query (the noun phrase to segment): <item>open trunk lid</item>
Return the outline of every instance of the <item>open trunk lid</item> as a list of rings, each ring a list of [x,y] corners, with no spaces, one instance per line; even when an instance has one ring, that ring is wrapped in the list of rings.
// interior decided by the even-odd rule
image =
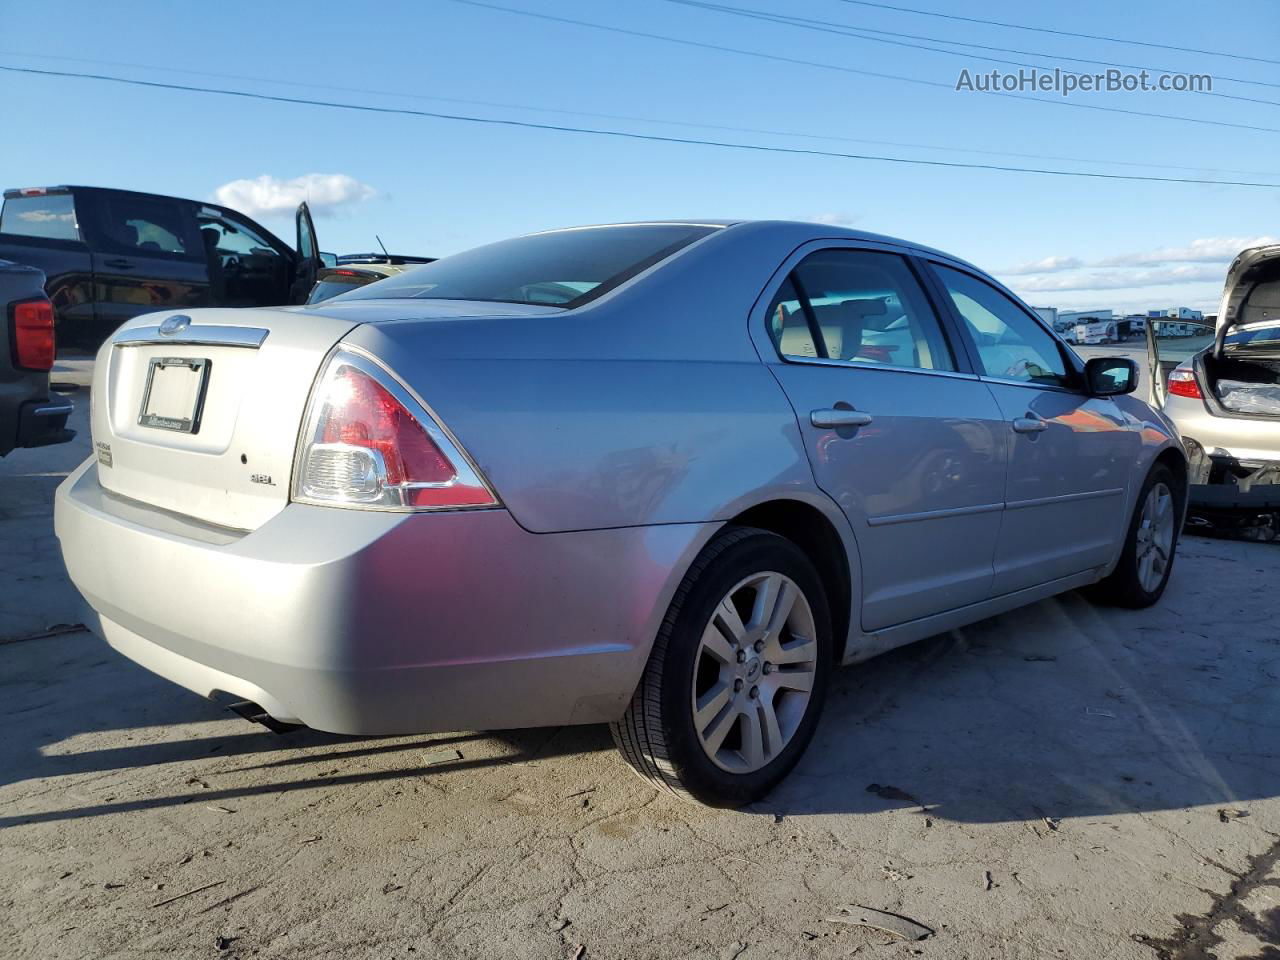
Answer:
[[[1235,258],[1228,271],[1218,315],[1216,329],[1215,356],[1221,356],[1229,335],[1280,328],[1280,243],[1246,249]],[[1280,341],[1276,342],[1276,352],[1280,355]]]
[[[124,325],[98,352],[92,391],[92,432],[99,482],[108,492],[221,527],[252,531],[288,504],[292,463],[301,420],[316,374],[329,351],[359,321],[294,310],[250,309],[206,309],[180,315],[159,313],[141,316]]]

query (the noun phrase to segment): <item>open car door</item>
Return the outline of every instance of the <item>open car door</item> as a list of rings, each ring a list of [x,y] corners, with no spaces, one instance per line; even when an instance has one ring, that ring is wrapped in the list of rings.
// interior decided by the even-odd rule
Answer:
[[[290,296],[290,304],[305,303],[323,265],[313,220],[306,202],[302,202],[296,210],[296,242],[297,260]]]
[[[1166,399],[1170,373],[1181,364],[1188,362],[1198,353],[1214,344],[1214,326],[1197,321],[1182,320],[1171,317],[1153,317],[1148,319],[1145,329],[1148,355],[1148,371],[1151,381],[1149,388],[1149,402],[1158,409],[1163,407]]]
[[[1148,358],[1148,401],[1154,408],[1159,409],[1163,408],[1166,394],[1166,372],[1162,370],[1157,332],[1157,321],[1150,318],[1144,327]]]

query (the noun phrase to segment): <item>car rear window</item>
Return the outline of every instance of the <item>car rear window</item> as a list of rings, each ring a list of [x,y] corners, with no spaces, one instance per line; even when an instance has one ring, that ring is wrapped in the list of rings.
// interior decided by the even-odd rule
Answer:
[[[452,299],[548,305],[572,308],[594,299],[719,227],[693,224],[640,224],[560,230],[505,240],[460,253],[408,271],[373,286],[342,295],[344,300],[405,298],[424,299]]]
[[[0,233],[52,239],[77,241],[81,240],[72,195],[67,193],[56,194],[10,197],[5,198],[0,217]]]

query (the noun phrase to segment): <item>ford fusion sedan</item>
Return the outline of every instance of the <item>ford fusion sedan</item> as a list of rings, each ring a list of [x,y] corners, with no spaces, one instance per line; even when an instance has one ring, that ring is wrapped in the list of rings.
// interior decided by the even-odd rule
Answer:
[[[1130,359],[1079,360],[1029,308],[979,269],[937,250],[882,236],[803,223],[678,221],[560,229],[474,248],[310,307],[149,314],[126,323],[102,348],[96,365],[92,425],[95,454],[59,487],[55,521],[69,573],[91,607],[90,622],[114,649],[197,693],[249,702],[261,717],[346,734],[382,734],[607,722],[624,757],[647,781],[691,799],[732,806],[761,797],[789,771],[811,739],[833,668],[1077,587],[1136,608],[1157,602],[1168,581],[1186,496],[1186,457],[1166,418],[1133,396],[1136,368]]]

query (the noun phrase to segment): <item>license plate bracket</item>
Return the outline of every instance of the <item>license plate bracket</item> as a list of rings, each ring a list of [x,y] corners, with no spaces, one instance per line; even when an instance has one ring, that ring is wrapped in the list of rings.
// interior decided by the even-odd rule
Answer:
[[[200,426],[211,363],[205,358],[158,357],[150,360],[138,422],[142,426],[182,433],[197,434]]]

